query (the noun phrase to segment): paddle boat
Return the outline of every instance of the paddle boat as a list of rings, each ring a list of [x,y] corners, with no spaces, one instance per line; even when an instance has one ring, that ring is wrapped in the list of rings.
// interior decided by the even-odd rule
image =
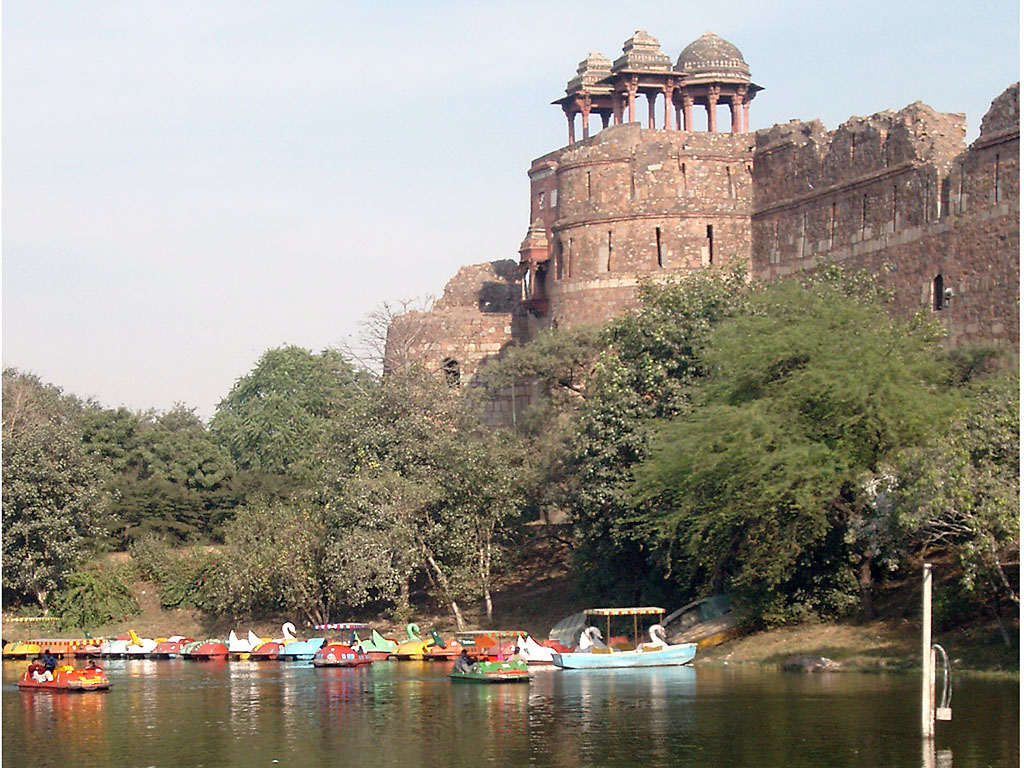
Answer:
[[[195,644],[189,644],[187,651],[183,649],[180,654],[182,658],[195,661],[223,660],[227,659],[228,653],[227,647],[223,641],[219,639],[208,639]]]
[[[272,640],[264,642],[252,649],[249,658],[252,661],[260,661],[277,660],[281,659],[281,652],[285,645],[296,642],[298,642],[294,636],[295,626],[290,622],[285,622],[282,626],[282,637]]]
[[[169,659],[178,657],[181,653],[183,648],[195,640],[176,635],[159,642],[146,656],[151,659]]]
[[[449,676],[450,680],[454,682],[497,683],[529,683],[529,674],[526,662],[516,656],[509,659],[498,661],[485,660],[470,663],[464,666],[457,659]]]
[[[420,628],[414,623],[409,623],[406,628],[408,639],[398,645],[391,653],[391,657],[401,660],[420,660],[424,659],[424,655],[427,648],[434,643],[433,638],[424,639],[419,636]]]
[[[696,644],[690,643],[671,645],[665,639],[664,629],[659,622],[649,628],[650,643],[643,643],[639,641],[638,617],[651,615],[664,616],[664,609],[655,607],[638,607],[634,608],[596,608],[585,611],[588,616],[606,617],[606,632],[603,636],[597,626],[589,626],[581,633],[577,650],[571,653],[555,653],[552,659],[554,666],[565,669],[591,669],[632,668],[682,665],[692,661],[696,652]],[[625,650],[603,643],[603,637],[610,637],[611,617],[632,617],[635,641],[635,648]]]
[[[141,638],[136,634],[134,630],[129,630],[130,641],[125,650],[125,658],[145,658],[155,649],[158,644],[167,638],[154,639],[148,638]]]
[[[317,638],[310,638],[304,641],[295,639],[284,644],[278,654],[278,659],[284,661],[308,661],[314,658],[315,653],[324,645],[325,638],[319,637]]]
[[[460,655],[465,645],[459,641],[458,637],[454,637],[446,643],[436,630],[432,629],[430,633],[434,643],[428,647],[424,653],[424,659],[433,660],[449,661]]]
[[[551,646],[539,643],[530,636],[529,634],[516,640],[515,653],[529,664],[552,664],[554,655],[558,653],[569,653],[571,649],[563,645]]]
[[[130,636],[119,636],[115,638],[106,640],[101,646],[101,655],[105,658],[123,658],[126,654],[127,648],[131,641]]]
[[[519,638],[526,636],[527,632],[519,630],[470,630],[458,632],[456,636],[461,644],[465,647],[470,657],[482,660],[502,660],[515,654],[515,649]]]
[[[22,690],[42,690],[58,692],[83,692],[108,690],[110,683],[100,667],[90,666],[77,669],[70,665],[61,665],[54,669],[52,679],[47,680],[34,673],[31,665],[18,680],[18,688]]]
[[[318,649],[311,659],[314,667],[354,667],[369,664],[373,661],[368,654],[345,643],[337,642],[329,642]]]
[[[238,638],[234,630],[230,631],[227,644],[228,650],[228,658],[232,660],[248,660],[252,651],[264,643],[269,642],[269,638],[260,638],[250,629],[245,639]]]
[[[373,661],[382,661],[388,659],[398,646],[397,642],[391,639],[383,637],[376,629],[371,631],[371,637],[367,640],[359,640],[357,636],[352,648],[360,649],[369,656]]]
[[[10,642],[4,645],[2,655],[4,659],[22,659],[33,658],[41,654],[43,649],[39,641],[33,640],[26,641]]]

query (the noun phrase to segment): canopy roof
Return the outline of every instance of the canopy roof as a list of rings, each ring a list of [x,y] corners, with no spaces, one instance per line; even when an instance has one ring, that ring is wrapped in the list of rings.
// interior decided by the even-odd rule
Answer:
[[[528,633],[524,631],[512,630],[471,630],[469,631],[461,631],[456,633],[456,637],[475,637],[490,636],[496,638],[505,638],[522,636],[526,636]]]
[[[647,615],[662,614],[666,613],[665,609],[658,607],[624,607],[622,608],[593,608],[584,610],[587,615],[608,616],[643,615]]]
[[[371,625],[364,623],[332,623],[318,624],[314,626],[314,630],[362,630],[369,629]]]

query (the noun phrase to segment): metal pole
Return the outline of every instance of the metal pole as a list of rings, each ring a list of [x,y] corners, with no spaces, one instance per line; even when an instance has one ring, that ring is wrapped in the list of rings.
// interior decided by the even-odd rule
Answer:
[[[934,687],[933,688],[934,654],[932,649],[931,628],[932,576],[932,565],[926,562],[923,566],[923,603],[922,626],[922,677],[921,700],[921,724],[923,738],[932,739],[934,735],[933,705]]]

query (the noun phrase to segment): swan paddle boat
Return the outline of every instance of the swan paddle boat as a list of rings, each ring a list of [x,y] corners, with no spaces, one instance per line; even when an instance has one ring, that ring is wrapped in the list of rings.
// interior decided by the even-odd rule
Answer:
[[[330,642],[318,649],[311,660],[314,667],[354,667],[369,664],[373,661],[368,654],[345,643],[337,642]]]
[[[269,642],[269,638],[260,638],[250,629],[246,638],[238,638],[234,630],[230,631],[227,644],[228,648],[228,659],[241,661],[248,660],[253,649],[266,642]]]
[[[119,636],[115,638],[107,640],[101,644],[101,656],[105,658],[122,658],[126,656],[128,646],[131,642],[130,636]]]
[[[55,668],[51,679],[47,680],[33,674],[31,667],[25,671],[18,681],[18,688],[22,690],[42,690],[58,692],[83,692],[108,690],[110,683],[100,667],[89,666],[77,669],[70,665],[63,665]]]
[[[643,643],[639,641],[638,621],[640,616],[664,615],[664,609],[655,607],[638,607],[634,608],[599,608],[586,610],[588,616],[606,617],[606,632],[603,636],[597,626],[588,626],[581,634],[577,650],[571,653],[555,653],[552,659],[554,666],[565,669],[598,669],[635,668],[661,666],[679,666],[693,661],[697,649],[696,643],[670,644],[666,641],[664,628],[658,622],[649,628],[650,643]],[[628,651],[603,643],[603,638],[610,636],[612,617],[632,617],[636,646]]]
[[[417,624],[409,623],[406,628],[408,639],[398,645],[391,653],[391,657],[401,660],[422,660],[425,656],[426,649],[435,642],[433,638],[424,639],[419,636],[420,630]]]
[[[146,658],[150,653],[154,651],[157,645],[166,638],[155,639],[149,638],[141,638],[136,634],[134,630],[129,630],[130,641],[125,650],[125,658]]]
[[[398,643],[392,639],[383,637],[376,629],[371,631],[371,637],[367,640],[359,640],[357,635],[353,647],[361,650],[369,656],[374,661],[382,661],[388,659],[396,650]]]
[[[446,643],[436,630],[432,629],[430,633],[433,640],[433,644],[427,648],[424,654],[424,659],[445,661],[452,660],[458,656],[465,647],[457,638],[453,638]]]
[[[529,674],[526,662],[516,656],[506,660],[496,661],[485,660],[475,662],[468,666],[462,666],[457,658],[449,677],[452,682],[496,683],[529,683]]]
[[[249,660],[256,661],[281,660],[289,660],[289,656],[285,654],[284,650],[287,645],[298,642],[294,635],[295,625],[290,622],[285,622],[282,626],[282,636],[273,640],[263,642],[251,651]],[[312,658],[315,648],[309,652],[307,660]]]
[[[529,664],[552,664],[554,655],[558,653],[567,653],[572,652],[570,648],[554,641],[547,641],[539,644],[530,634],[517,640],[514,652]]]

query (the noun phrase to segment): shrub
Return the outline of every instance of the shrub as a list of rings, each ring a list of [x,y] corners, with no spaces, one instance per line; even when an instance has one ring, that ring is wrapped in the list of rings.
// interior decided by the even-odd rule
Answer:
[[[125,619],[139,613],[140,609],[130,589],[134,569],[124,565],[112,568],[95,565],[69,574],[67,581],[67,586],[53,598],[53,609],[61,618],[59,629],[97,626]]]

